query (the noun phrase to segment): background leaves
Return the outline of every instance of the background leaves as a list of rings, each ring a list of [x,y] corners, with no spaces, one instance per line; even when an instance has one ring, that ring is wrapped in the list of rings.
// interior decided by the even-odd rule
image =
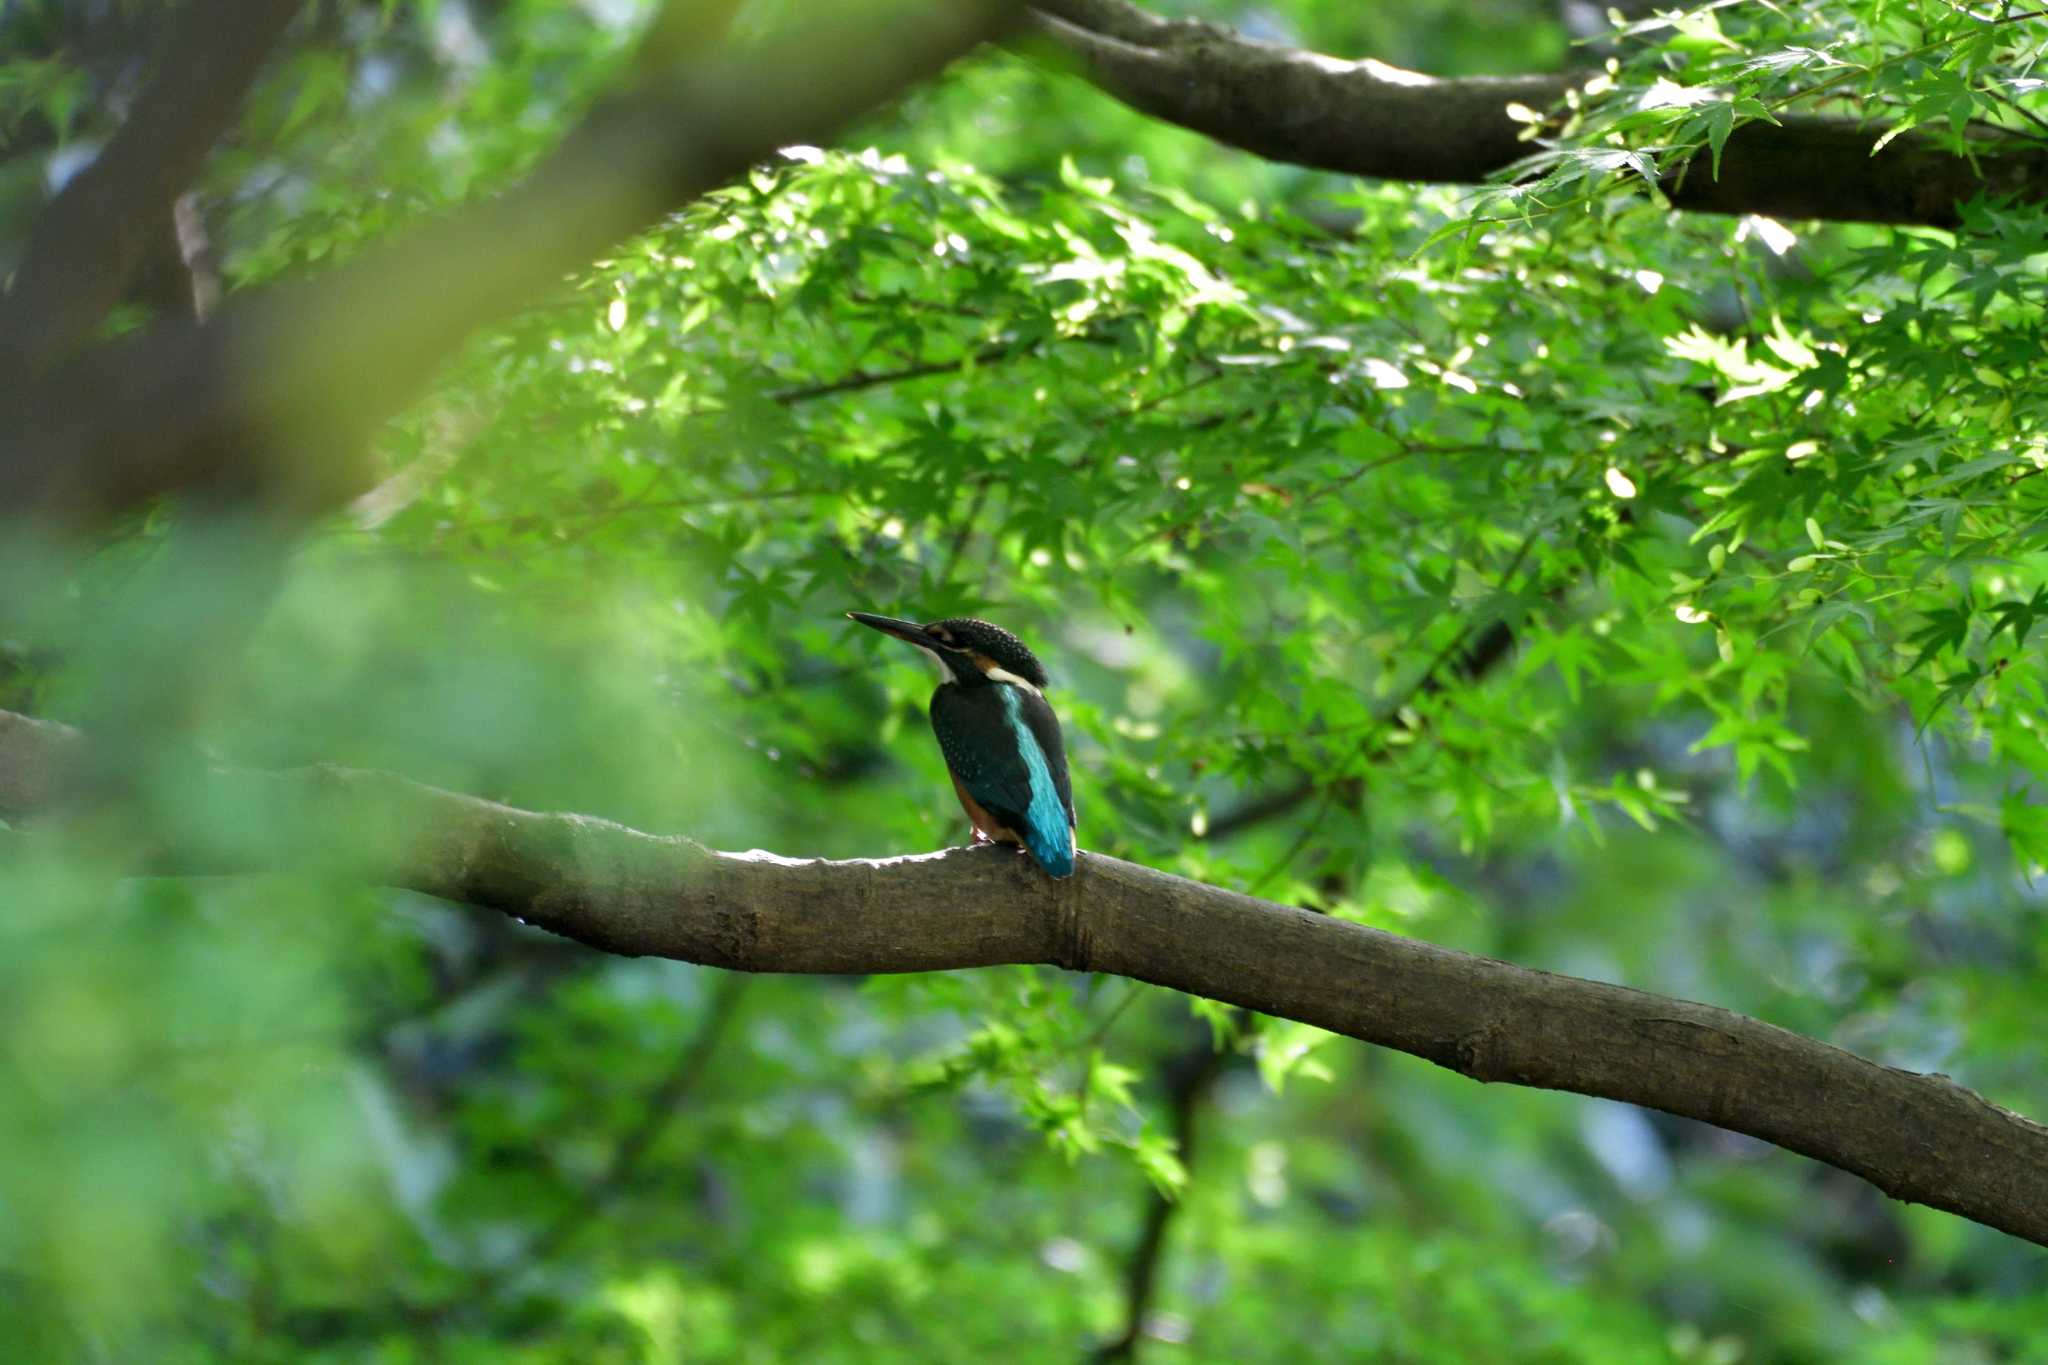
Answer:
[[[345,863],[255,885],[116,876],[153,831],[251,818],[191,807],[177,767],[194,750],[257,764],[339,761],[785,855],[878,856],[952,844],[963,832],[922,718],[929,674],[842,624],[846,608],[995,617],[1049,658],[1073,754],[1084,846],[1468,949],[1726,1005],[2047,1113],[2034,1021],[2044,965],[2043,640],[2043,214],[1983,198],[1954,232],[1674,216],[1641,187],[1645,172],[1785,112],[1839,109],[1948,138],[2039,134],[2038,29],[2014,14],[1890,4],[1716,8],[1624,27],[1613,67],[1540,143],[1541,176],[1479,195],[1341,182],[1223,152],[1010,54],[977,58],[838,149],[793,148],[477,339],[376,451],[385,482],[296,556],[260,624],[154,743],[138,738],[125,813],[2,862],[0,1048],[0,1326],[52,1358],[625,1360],[1072,1357],[1121,1330],[1128,1259],[1156,1190],[1179,1200],[1148,1334],[1217,1361],[1342,1352],[1402,1359],[2022,1359],[2045,1348],[2039,1255],[1738,1138],[1621,1106],[1504,1090],[1152,990],[1023,969],[893,980],[729,982],[677,965],[609,961],[430,902],[349,885]],[[614,79],[633,15],[596,6],[334,7],[270,73],[203,189],[231,283],[258,287],[508,180]],[[139,622],[191,614],[158,516],[78,564],[18,558],[0,672],[8,705],[71,716],[155,657]],[[58,6],[9,14],[10,242],[54,164],[103,135],[133,76],[37,29]],[[1554,66],[1565,45],[1548,13],[1440,7],[1392,22],[1307,3],[1220,16],[1443,71]],[[1172,1068],[1223,1048],[1186,1147]]]

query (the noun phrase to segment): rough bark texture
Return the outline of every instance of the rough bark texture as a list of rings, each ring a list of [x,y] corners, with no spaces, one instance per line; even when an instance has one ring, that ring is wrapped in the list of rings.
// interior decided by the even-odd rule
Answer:
[[[157,869],[211,874],[317,868],[497,910],[608,952],[664,957],[736,970],[839,974],[929,971],[1025,962],[1114,974],[1300,1021],[1422,1057],[1477,1080],[1559,1089],[1637,1103],[1746,1133],[1855,1173],[1897,1199],[1931,1205],[2048,1246],[2048,1130],[1941,1077],[1896,1070],[1728,1010],[1520,967],[1407,939],[1102,856],[1084,854],[1072,879],[1052,881],[1010,850],[988,847],[885,860],[832,862],[713,851],[684,838],[656,836],[583,815],[534,813],[424,786],[390,774],[323,767],[286,771],[211,770],[209,806],[238,812],[209,846],[161,850]],[[0,711],[0,818],[25,816],[51,801],[81,742],[69,728]]]
[[[1540,111],[1559,104],[1578,77],[1562,74],[1437,79],[1370,59],[1348,60],[1253,40],[1211,23],[1159,18],[1121,0],[1038,0],[1042,30],[1071,55],[1090,82],[1140,111],[1267,158],[1366,177],[1440,183],[1482,183],[1536,150],[1505,111],[1511,101]],[[1785,116],[1781,126],[1755,122],[1736,129],[1725,144],[1718,178],[1704,157],[1670,171],[1661,187],[1678,209],[1787,218],[1955,226],[1960,204],[1979,194],[2048,199],[2048,148],[2038,140],[1985,137],[1975,163],[1942,150],[1931,137],[1907,133],[1871,156],[1885,126],[1823,117]]]

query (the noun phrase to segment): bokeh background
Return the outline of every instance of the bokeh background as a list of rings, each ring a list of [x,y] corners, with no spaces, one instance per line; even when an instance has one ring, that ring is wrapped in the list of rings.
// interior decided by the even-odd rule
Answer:
[[[1460,190],[1360,183],[1258,160],[1133,114],[1038,55],[986,52],[824,149],[799,148],[614,252],[469,346],[375,447],[382,483],[278,558],[260,531],[170,506],[78,540],[6,546],[0,706],[88,725],[119,754],[121,799],[0,851],[0,1356],[20,1360],[570,1361],[1079,1359],[1137,1329],[1140,1355],[1197,1360],[1980,1362],[2048,1359],[2048,1256],[1761,1143],[1625,1105],[1469,1082],[1419,1061],[1130,983],[1028,967],[876,980],[739,978],[676,963],[610,959],[492,915],[357,883],[341,827],[329,863],[236,878],[138,876],[161,845],[232,847],[259,812],[209,806],[192,763],[371,766],[496,799],[795,856],[884,857],[965,840],[923,713],[930,671],[841,614],[987,615],[1039,649],[1069,734],[1083,846],[1459,948],[1725,1006],[2048,1116],[2037,1021],[2048,978],[2038,638],[2001,604],[2039,601],[2040,467],[2042,300],[2043,215],[2015,208],[1965,234],[1676,216],[1631,193],[1435,240],[1470,209]],[[196,191],[230,289],[285,279],[518,177],[619,74],[644,6],[624,0],[328,4],[309,6]],[[38,203],[101,144],[136,89],[156,6],[23,0],[0,11],[0,250],[16,255]],[[1188,7],[1261,37],[1455,76],[1598,61],[1547,3],[1418,1],[1396,11],[1296,0]],[[1753,53],[1829,22],[1897,51],[1915,36],[1854,6],[1728,26]],[[112,327],[140,327],[169,304],[139,288]],[[801,5],[756,4],[744,27],[801,24]]]

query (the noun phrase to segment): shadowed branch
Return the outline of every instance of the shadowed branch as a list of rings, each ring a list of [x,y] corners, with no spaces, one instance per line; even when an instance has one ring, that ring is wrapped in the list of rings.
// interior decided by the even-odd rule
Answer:
[[[300,7],[300,0],[190,0],[161,55],[153,78],[112,140],[43,209],[15,271],[13,288],[0,301],[0,376],[22,378],[74,348],[115,302],[161,224],[171,222],[180,195],[235,114],[259,67]]]
[[[1272,160],[1365,177],[1432,183],[1482,184],[1536,150],[1507,110],[1510,103],[1541,110],[1559,105],[1583,76],[1552,74],[1437,78],[1370,59],[1350,60],[1247,38],[1226,27],[1196,20],[1162,18],[1124,0],[1037,0],[1038,27],[1092,84],[1138,111]],[[2037,201],[2048,197],[2048,148],[2037,140],[1985,132],[1967,157],[1952,154],[1932,137],[1910,131],[1883,145],[1884,122],[1789,114],[1737,127],[1727,138],[1715,173],[1698,157],[1668,166],[1658,186],[1680,210],[1955,227],[1961,204],[1979,195]]]
[[[443,360],[474,330],[504,315],[619,241],[794,143],[821,140],[1005,28],[1014,9],[993,0],[907,9],[889,26],[865,9],[824,15],[782,43],[717,50],[599,104],[525,180],[494,197],[374,247],[332,271],[227,302],[208,325],[164,322],[130,338],[86,349],[52,366],[41,384],[0,389],[0,506],[15,514],[84,518],[235,473],[274,483],[273,501],[310,513],[328,509],[364,491],[362,445],[369,432],[415,398]]]

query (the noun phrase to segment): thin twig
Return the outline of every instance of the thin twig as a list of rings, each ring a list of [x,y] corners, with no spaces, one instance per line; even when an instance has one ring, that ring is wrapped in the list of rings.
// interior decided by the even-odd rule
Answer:
[[[1393,704],[1380,708],[1371,719],[1349,728],[1384,727],[1391,723],[1407,728],[1399,713],[1420,697],[1435,695],[1443,690],[1445,665],[1457,655],[1456,675],[1461,681],[1475,682],[1487,675],[1508,653],[1514,641],[1513,629],[1504,621],[1495,619],[1467,646],[1471,623],[1464,623],[1454,637],[1436,654],[1408,690]],[[1287,788],[1258,797],[1211,821],[1203,837],[1213,841],[1227,838],[1271,819],[1286,815],[1317,794],[1322,784],[1305,776]],[[1526,535],[1500,577],[1503,591],[1523,564],[1544,528],[1540,524]],[[1346,796],[1357,788],[1358,778],[1342,779],[1332,789]],[[1341,727],[1324,734],[1343,732]]]
[[[769,391],[765,396],[772,403],[785,406],[896,383],[962,372],[977,366],[1029,354],[1041,344],[1043,337],[1022,343],[1014,342],[993,345],[954,360],[919,363],[888,371],[855,371],[839,379]]]
[[[694,1034],[674,1064],[645,1096],[640,1121],[617,1142],[603,1171],[516,1256],[472,1276],[464,1290],[433,1305],[392,1306],[407,1319],[424,1325],[440,1326],[485,1303],[517,1276],[548,1263],[630,1184],[679,1105],[701,1079],[753,978],[739,974],[720,974]]]
[[[936,579],[937,585],[942,589],[950,583],[963,553],[977,526],[992,483],[992,477],[984,475],[975,480],[975,487],[966,512],[957,525],[951,538],[942,568]]]
[[[1164,1259],[1166,1234],[1183,1200],[1169,1197],[1155,1187],[1148,1187],[1144,1220],[1126,1268],[1124,1326],[1117,1336],[1094,1351],[1094,1360],[1101,1362],[1131,1360],[1144,1333]],[[1192,1182],[1201,1106],[1210,1089],[1234,1056],[1232,1049],[1219,1045],[1204,1028],[1165,1068],[1167,1101],[1176,1148],[1183,1166]],[[1233,1013],[1234,1022],[1249,1018],[1243,1010]]]
[[[723,1036],[735,1016],[752,979],[742,974],[722,974],[717,978],[694,1035],[673,1066],[646,1096],[640,1122],[619,1140],[602,1174],[586,1188],[577,1203],[562,1211],[511,1265],[519,1270],[546,1263],[619,1194],[637,1174],[658,1137],[674,1117],[676,1109],[702,1077]],[[502,1270],[491,1277],[493,1287],[505,1277]]]

